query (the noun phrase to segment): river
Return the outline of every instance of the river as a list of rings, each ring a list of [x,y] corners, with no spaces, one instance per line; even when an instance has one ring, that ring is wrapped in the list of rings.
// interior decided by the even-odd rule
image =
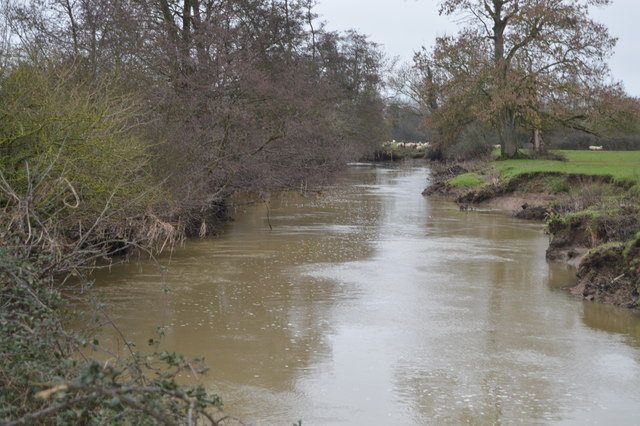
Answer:
[[[572,298],[560,288],[575,283],[575,271],[563,265],[545,262],[544,252],[549,242],[541,224],[516,220],[501,211],[460,212],[452,201],[422,198],[429,171],[424,165],[408,163],[399,166],[352,165],[336,184],[319,196],[283,195],[270,199],[268,219],[266,205],[254,205],[231,211],[236,220],[226,225],[219,236],[191,242],[159,260],[167,269],[162,273],[154,262],[133,262],[96,275],[96,286],[120,330],[142,350],[158,325],[167,328],[161,347],[193,357],[203,355],[212,369],[204,379],[205,386],[223,397],[225,411],[256,425],[290,425],[300,419],[307,425],[573,424],[640,424],[640,315]],[[101,339],[109,341],[115,332],[106,328]]]

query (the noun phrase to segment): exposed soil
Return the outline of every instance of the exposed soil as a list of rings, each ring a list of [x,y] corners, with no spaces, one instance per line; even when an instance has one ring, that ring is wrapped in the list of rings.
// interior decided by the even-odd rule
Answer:
[[[553,236],[547,251],[547,259],[569,262],[577,266],[578,285],[572,289],[572,294],[578,295],[590,300],[635,309],[638,305],[638,288],[640,281],[636,268],[640,262],[640,244],[634,234],[640,229],[639,212],[637,207],[627,207],[611,212],[601,212],[597,214],[578,214],[566,217],[562,220],[552,220],[547,224]]]
[[[631,264],[629,256],[625,256],[625,243],[615,243],[592,250],[585,256],[578,269],[577,275],[580,283],[571,290],[572,294],[581,296],[588,300],[615,305],[628,308],[637,308],[638,292],[638,276]],[[633,257],[637,257],[638,253],[634,253]]]
[[[553,194],[547,191],[530,192],[521,190],[524,181],[531,186],[531,182],[551,174],[522,175],[505,184],[490,184],[478,189],[469,189],[449,186],[446,182],[451,178],[470,171],[459,165],[452,165],[445,168],[439,168],[438,172],[432,174],[433,180],[431,185],[423,191],[423,195],[436,195],[451,198],[464,209],[474,206],[509,211],[516,217],[528,220],[546,220],[553,211],[551,204],[562,205],[567,197],[563,194]]]

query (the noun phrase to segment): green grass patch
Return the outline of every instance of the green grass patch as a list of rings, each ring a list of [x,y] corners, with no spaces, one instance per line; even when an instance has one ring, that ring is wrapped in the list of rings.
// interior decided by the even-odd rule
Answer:
[[[483,176],[476,173],[466,173],[455,177],[447,181],[447,184],[454,187],[471,188],[479,187],[485,185],[486,181]]]
[[[551,224],[557,224],[561,226],[570,226],[574,224],[578,224],[582,222],[588,222],[592,223],[604,213],[600,211],[592,209],[588,209],[566,214],[562,216],[558,216],[553,218],[548,222]]]
[[[521,159],[498,161],[493,163],[503,177],[508,179],[525,173],[548,172],[556,172],[570,174],[595,175],[611,176],[617,181],[624,181],[640,183],[640,151],[564,151],[556,151],[568,159],[568,161]]]

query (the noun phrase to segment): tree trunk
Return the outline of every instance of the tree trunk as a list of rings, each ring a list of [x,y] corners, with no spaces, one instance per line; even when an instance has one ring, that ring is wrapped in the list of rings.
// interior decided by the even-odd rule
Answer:
[[[542,132],[538,129],[536,127],[533,131],[532,139],[533,147],[533,152],[538,154],[539,153],[543,152],[545,148],[544,145],[544,141],[542,136]]]
[[[502,154],[511,157],[515,155],[517,151],[517,139],[515,113],[509,107],[502,112],[500,119],[499,135],[502,148]]]
[[[74,51],[75,58],[79,57],[79,47],[78,34],[78,30],[73,11],[73,8],[68,0],[63,3],[63,5],[66,11],[70,21],[72,36]]]
[[[494,10],[490,9],[486,2],[485,5],[490,13],[494,22],[493,31],[494,58],[496,74],[498,78],[499,83],[506,84],[508,72],[508,63],[505,57],[505,39],[504,34],[507,24],[507,18],[502,16],[504,3],[504,0],[493,0]],[[502,154],[508,157],[514,156],[517,151],[517,142],[515,112],[510,106],[504,106],[502,111],[499,115],[498,131],[502,149]]]
[[[181,63],[179,62],[180,56],[178,52],[179,40],[178,32],[168,0],[159,0],[158,7],[161,13],[164,25],[165,25],[168,37],[168,41],[165,46],[168,58],[171,65],[173,77],[177,76],[181,68]]]

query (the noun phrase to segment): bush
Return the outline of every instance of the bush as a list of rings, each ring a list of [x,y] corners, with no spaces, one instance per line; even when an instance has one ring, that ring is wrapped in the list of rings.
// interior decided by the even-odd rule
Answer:
[[[81,209],[101,212],[105,201],[109,198],[111,207],[122,208],[144,193],[148,203],[151,195],[147,190],[150,185],[148,166],[149,155],[146,144],[134,136],[132,131],[140,117],[140,107],[133,96],[120,96],[107,79],[89,84],[83,81],[75,74],[73,64],[60,63],[20,64],[12,68],[0,83],[0,169],[8,183],[18,192],[24,192],[29,184],[29,172],[48,169],[46,188],[55,186],[54,182],[64,179],[73,187]]]
[[[130,129],[136,124],[138,107],[134,99],[117,95],[106,83],[87,85],[60,64],[41,66],[23,64],[12,68],[0,84],[0,423],[12,425],[25,424],[164,424],[194,423],[206,417],[212,425],[218,422],[208,411],[221,408],[221,398],[209,394],[200,386],[190,387],[178,385],[175,380],[180,372],[204,373],[205,369],[200,363],[189,361],[179,354],[158,352],[143,355],[130,346],[128,358],[114,357],[104,364],[93,359],[94,351],[103,351],[91,335],[65,330],[66,304],[59,289],[69,278],[91,268],[97,259],[110,257],[133,245],[150,248],[152,244],[176,238],[177,231],[148,212],[162,195],[147,175],[147,144],[132,136]]]
[[[143,242],[149,245],[179,236],[174,228],[155,217],[151,212],[164,197],[158,186],[153,184],[148,172],[149,154],[147,144],[133,136],[131,131],[139,118],[139,106],[131,96],[119,96],[106,80],[100,83],[87,84],[74,74],[73,67],[65,67],[63,63],[47,63],[43,65],[22,64],[10,69],[0,84],[0,216],[0,226],[7,231],[0,234],[0,244],[21,252],[27,260],[33,256],[28,252],[36,248],[51,257],[48,273],[63,273],[100,256],[121,251],[129,245]]]
[[[453,145],[445,149],[444,156],[448,159],[458,161],[462,161],[481,158],[490,155],[493,148],[492,145],[480,138],[464,138]]]

